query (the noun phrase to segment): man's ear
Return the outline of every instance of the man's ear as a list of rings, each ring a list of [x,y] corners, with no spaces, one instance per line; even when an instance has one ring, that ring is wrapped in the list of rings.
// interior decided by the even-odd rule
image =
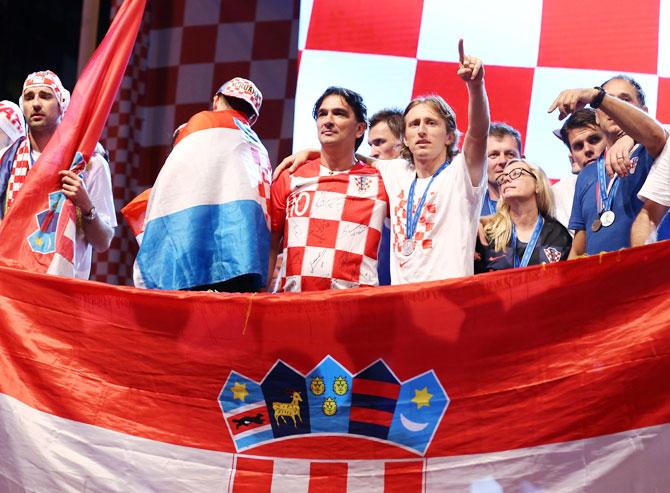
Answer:
[[[356,138],[358,138],[364,135],[366,128],[367,130],[367,126],[366,124],[362,122],[358,122],[357,127]]]
[[[447,133],[447,147],[449,147],[453,146],[456,140],[456,134],[454,130],[449,130]]]

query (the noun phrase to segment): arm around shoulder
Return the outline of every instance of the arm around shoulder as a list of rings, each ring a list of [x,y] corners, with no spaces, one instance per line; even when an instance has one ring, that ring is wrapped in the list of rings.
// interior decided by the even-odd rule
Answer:
[[[586,234],[585,230],[577,230],[573,239],[571,249],[568,258],[568,260],[576,259],[585,255],[586,251]]]

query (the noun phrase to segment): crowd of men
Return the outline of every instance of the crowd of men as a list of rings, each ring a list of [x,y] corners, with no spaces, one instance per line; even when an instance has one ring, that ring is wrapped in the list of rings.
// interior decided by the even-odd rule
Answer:
[[[550,185],[538,164],[525,161],[520,131],[503,122],[491,122],[482,61],[464,54],[461,43],[457,73],[468,90],[468,129],[460,136],[454,112],[441,96],[429,95],[413,99],[404,110],[384,109],[369,118],[362,96],[347,88],[329,86],[314,104],[313,112],[320,148],[300,152],[281,163],[271,179],[267,153],[251,127],[260,114],[262,95],[252,81],[236,78],[221,87],[213,98],[211,110],[199,113],[181,128],[172,152],[146,202],[146,229],[136,264],[136,285],[164,289],[198,289],[224,291],[273,291],[296,292],[418,282],[466,276],[475,273],[571,259],[649,243],[670,236],[670,148],[667,129],[647,113],[643,88],[630,76],[618,75],[595,87],[562,91],[548,109],[565,122],[555,133],[567,146],[572,175]],[[26,177],[58,127],[70,97],[53,71],[32,73],[25,82],[18,106],[8,101],[0,101],[0,218],[11,208]],[[83,173],[61,172],[62,193],[79,209],[75,258],[77,277],[88,278],[92,247],[101,252],[109,247],[115,223],[109,168],[102,151],[94,154]],[[217,143],[215,150],[190,163],[209,141]],[[370,156],[356,154],[367,132]],[[189,186],[188,174],[199,175],[203,182]],[[245,178],[231,186],[230,172]],[[175,207],[186,200],[188,207]]]

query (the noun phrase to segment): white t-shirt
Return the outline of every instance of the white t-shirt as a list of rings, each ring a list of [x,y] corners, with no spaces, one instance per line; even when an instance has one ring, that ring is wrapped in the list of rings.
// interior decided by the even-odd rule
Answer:
[[[642,200],[651,200],[666,207],[670,207],[670,139],[669,137],[661,153],[656,159],[652,166],[645,182],[637,196]]]
[[[403,254],[403,245],[406,239],[407,198],[412,183],[416,175],[414,166],[402,159],[377,161],[375,165],[381,173],[389,198],[391,225],[391,281],[393,285],[459,277],[473,274],[474,251],[482,199],[487,186],[486,167],[482,162],[483,176],[479,186],[472,185],[463,154],[458,154],[453,162],[434,179],[427,196],[413,239],[414,249],[410,255]],[[415,187],[414,210],[418,204],[431,178],[418,179]]]
[[[85,172],[84,181],[89,196],[99,218],[113,228],[117,226],[116,215],[114,205],[111,176],[109,166],[106,160],[100,154],[94,154],[89,161],[90,168]],[[74,257],[75,278],[89,279],[91,266],[92,248],[85,238],[83,229],[77,228]]]
[[[575,191],[576,184],[578,175],[570,175],[563,178],[551,186],[550,190],[552,194],[554,205],[553,216],[567,229],[571,214]],[[574,231],[569,232],[574,236]]]

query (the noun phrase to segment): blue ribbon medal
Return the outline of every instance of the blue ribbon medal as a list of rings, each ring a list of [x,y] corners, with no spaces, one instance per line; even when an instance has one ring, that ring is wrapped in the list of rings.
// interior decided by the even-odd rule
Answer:
[[[522,267],[526,267],[535,248],[543,226],[544,221],[541,215],[538,214],[538,218],[534,229],[530,239],[524,251],[523,257],[520,262],[517,252],[517,240],[516,229],[513,223],[512,227],[512,246],[514,261],[514,268]]]
[[[620,185],[620,181],[616,175],[613,177],[608,186],[606,179],[604,160],[604,156],[601,156],[596,163],[598,176],[598,181],[596,185],[596,196],[597,206],[599,213],[599,217],[595,219],[591,228],[593,232],[597,232],[602,227],[609,227],[614,223],[616,216],[612,210],[613,202]]]
[[[417,206],[417,210],[413,214],[414,197],[415,187],[418,177],[416,174],[410,187],[407,205],[406,224],[406,238],[402,246],[402,254],[408,256],[412,254],[414,250],[414,237],[419,220],[430,188],[435,178],[449,165],[449,161],[445,161],[435,172],[432,176]]]

